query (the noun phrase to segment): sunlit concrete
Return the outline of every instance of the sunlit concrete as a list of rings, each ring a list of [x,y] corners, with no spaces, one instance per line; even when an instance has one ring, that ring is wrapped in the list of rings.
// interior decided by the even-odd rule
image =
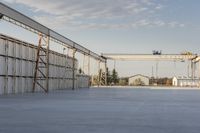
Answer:
[[[41,93],[35,94],[0,96],[0,133],[199,133],[200,129],[200,91],[198,90],[167,89],[149,89],[148,87],[144,88],[124,88],[122,87],[118,88],[112,87],[114,88],[99,88],[83,89],[74,91],[68,90],[64,91],[60,91],[46,95]]]

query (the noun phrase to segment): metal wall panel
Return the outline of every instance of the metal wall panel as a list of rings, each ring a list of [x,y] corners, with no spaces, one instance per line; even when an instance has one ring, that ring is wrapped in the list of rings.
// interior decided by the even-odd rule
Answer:
[[[0,79],[0,95],[4,94],[4,88],[5,86],[4,77],[1,76]]]
[[[0,94],[22,93],[27,92],[31,92],[33,81],[34,72],[36,57],[37,47],[35,46],[13,38],[3,35],[0,34]],[[51,51],[50,50],[49,59],[49,90],[52,91],[58,89],[70,89],[72,88],[73,80],[73,73],[72,69],[73,63],[73,59],[70,57]],[[76,84],[78,84],[74,86],[79,87],[88,86],[88,84],[83,82],[88,82],[87,80],[80,78],[75,77],[75,81],[77,79]],[[36,87],[36,91],[39,92],[43,90],[37,86]],[[76,73],[78,64],[77,59],[75,65]],[[40,83],[45,84],[45,80],[41,80]]]
[[[76,85],[77,83],[77,88],[88,88],[89,87],[90,77],[86,75],[77,75],[77,81]]]

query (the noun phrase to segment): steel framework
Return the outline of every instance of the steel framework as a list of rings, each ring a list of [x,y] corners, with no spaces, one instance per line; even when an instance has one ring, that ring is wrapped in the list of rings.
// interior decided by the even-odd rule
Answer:
[[[113,60],[130,61],[143,61],[141,60],[148,61],[178,61],[193,60],[197,58],[199,56],[195,55],[189,55],[173,54],[164,54],[160,55],[144,54],[121,54],[113,53],[115,54],[111,53],[104,53],[101,55],[107,59]]]
[[[79,52],[83,54],[88,55],[93,58],[95,59],[103,61],[101,62],[106,62],[104,61],[106,60],[99,55],[82,46],[71,40],[56,32],[41,24],[17,11],[0,2],[0,14],[1,18],[8,21],[16,24],[22,27],[27,28],[28,28],[34,32],[43,34],[47,36],[49,36],[50,39],[55,41],[59,43],[64,46],[68,47],[72,49],[76,49],[78,53]]]
[[[104,58],[99,55],[80,45],[75,42],[56,32],[43,25],[15,10],[0,2],[0,19],[2,19],[9,22],[21,27],[34,33],[39,34],[39,40],[37,53],[37,57],[34,78],[33,87],[32,91],[35,92],[35,90],[36,84],[42,88],[45,92],[48,92],[48,85],[49,79],[48,81],[49,71],[49,45],[50,40],[55,42],[63,46],[73,50],[73,56],[72,54],[73,60],[73,89],[75,89],[75,73],[76,75],[75,68],[75,56],[76,52],[79,52],[83,54],[88,56],[88,73],[90,73],[90,57],[105,63],[106,62],[105,58]],[[45,84],[38,82],[39,79],[45,81]]]
[[[161,54],[157,55],[149,54],[127,54],[111,53],[102,53],[102,57],[103,57],[108,60],[112,60],[117,61],[115,60],[126,61],[185,61],[187,60],[191,62],[191,77],[194,78],[195,78],[195,75],[196,65],[198,61],[200,66],[200,56],[195,54],[188,54],[190,55],[184,54]],[[158,73],[157,70],[158,64],[156,64],[156,73]]]

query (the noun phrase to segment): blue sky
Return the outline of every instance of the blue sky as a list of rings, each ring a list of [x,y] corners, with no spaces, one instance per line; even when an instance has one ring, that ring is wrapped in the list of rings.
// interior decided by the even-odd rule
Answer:
[[[147,53],[151,54],[154,49],[163,51],[163,53],[180,53],[184,51],[190,51],[194,53],[199,53],[200,36],[200,17],[199,10],[200,0],[100,0],[89,0],[85,1],[81,0],[16,0],[0,0],[4,3],[33,18],[43,24],[61,33],[67,37],[79,43],[97,53]],[[147,75],[151,75],[152,66],[155,66],[155,62],[117,62],[117,68],[121,76],[130,76],[139,73]],[[159,76],[186,75],[186,63],[162,62],[160,66]],[[13,28],[8,29],[2,26],[2,32],[13,34]],[[113,64],[111,61],[108,65],[112,68]],[[32,38],[26,34],[27,38]],[[176,72],[171,72],[175,70],[176,68]]]

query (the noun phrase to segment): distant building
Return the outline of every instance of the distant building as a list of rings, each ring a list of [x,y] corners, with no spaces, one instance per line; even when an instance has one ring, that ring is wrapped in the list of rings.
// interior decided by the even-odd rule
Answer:
[[[172,80],[173,86],[187,87],[191,86],[189,87],[196,87],[200,86],[200,79],[198,78],[193,78],[195,79],[183,77],[173,77],[173,82]]]
[[[131,85],[134,86],[148,86],[149,84],[150,78],[146,76],[139,74],[129,77],[128,83],[131,87]]]

